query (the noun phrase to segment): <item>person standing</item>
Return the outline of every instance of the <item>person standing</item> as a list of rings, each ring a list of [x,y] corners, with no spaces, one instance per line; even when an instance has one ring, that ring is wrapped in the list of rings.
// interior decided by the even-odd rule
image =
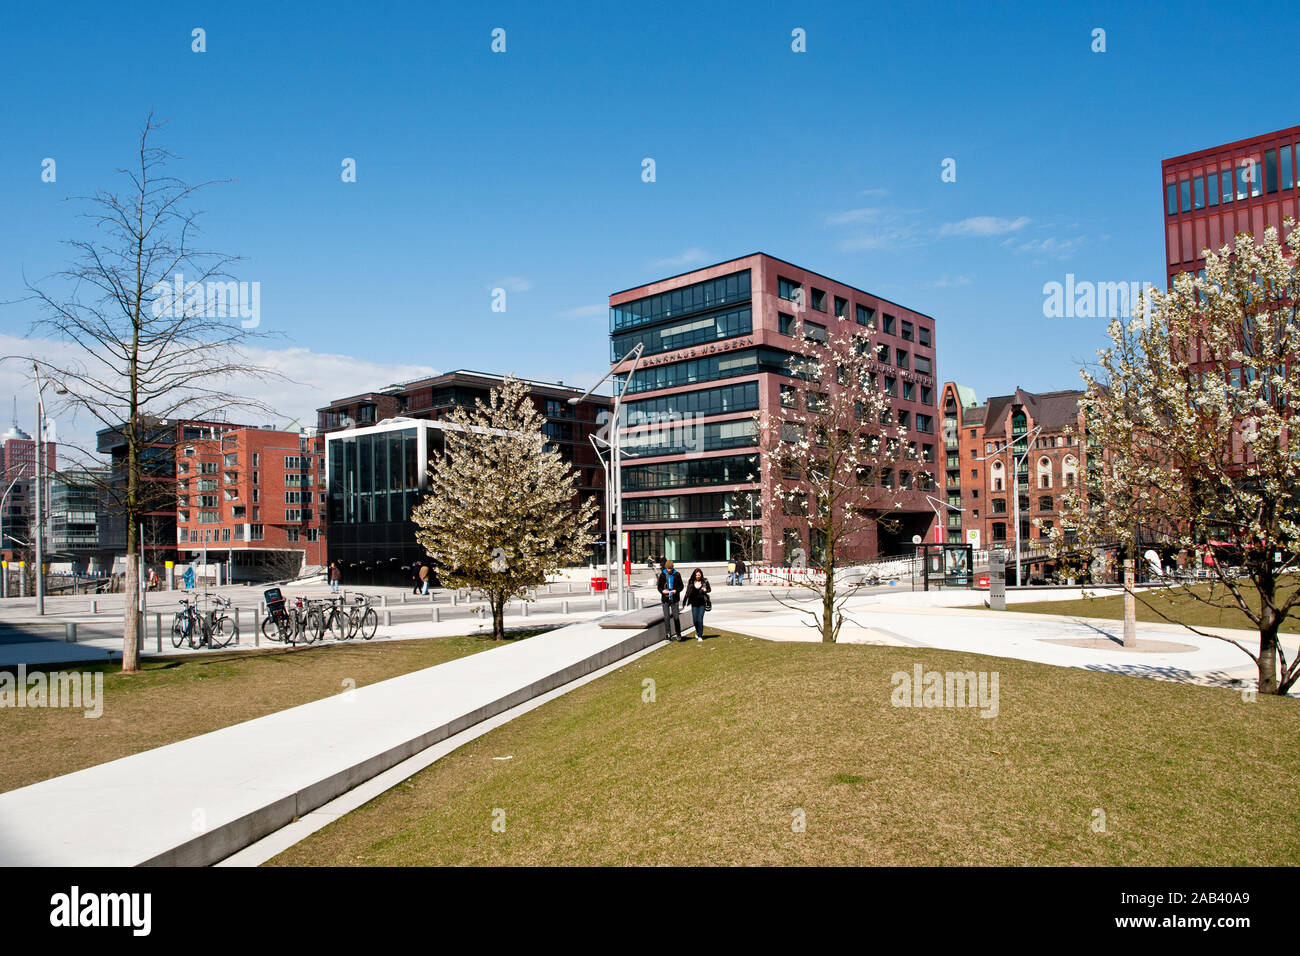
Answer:
[[[420,593],[423,595],[428,593],[430,570],[429,566],[422,562],[419,569],[420,589]]]
[[[682,575],[674,569],[674,562],[667,560],[657,579],[657,588],[660,594],[665,623],[665,637],[671,641],[682,641],[680,621],[680,601],[683,589]]]
[[[733,560],[728,562],[727,569],[727,583],[730,587],[736,583],[737,562]],[[692,576],[692,582],[694,579]]]
[[[711,610],[711,587],[700,568],[696,568],[692,573],[685,592],[685,604],[690,607],[697,641],[702,643],[704,630],[704,616],[706,611]]]
[[[736,560],[736,585],[744,585],[747,572],[747,568],[742,556]]]
[[[336,560],[330,563],[328,575],[331,593],[337,594],[341,577],[341,570]]]

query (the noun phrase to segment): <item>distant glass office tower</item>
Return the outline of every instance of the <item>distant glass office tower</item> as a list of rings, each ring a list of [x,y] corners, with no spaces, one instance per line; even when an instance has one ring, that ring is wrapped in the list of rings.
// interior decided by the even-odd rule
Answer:
[[[797,547],[815,555],[804,529],[772,507],[771,478],[762,457],[753,420],[755,412],[780,409],[783,383],[788,384],[795,316],[801,309],[807,333],[823,337],[839,323],[878,328],[880,386],[891,398],[893,420],[907,429],[917,449],[918,463],[899,492],[898,522],[857,544],[860,555],[911,553],[913,534],[928,536],[936,515],[922,488],[933,481],[936,445],[935,320],[867,292],[760,252],[615,293],[609,297],[612,360],[621,383],[628,368],[618,361],[638,343],[644,343],[644,358],[625,390],[624,409],[623,522],[634,562],[662,555],[680,562],[727,560],[739,551],[740,534],[760,536],[764,562],[787,562]]]
[[[1283,130],[1166,159],[1162,162],[1168,282],[1183,272],[1200,273],[1204,266],[1203,249],[1217,249],[1242,231],[1260,240],[1268,226],[1279,227],[1286,218],[1300,218],[1300,169],[1297,165],[1297,145],[1300,141],[1300,125]]]

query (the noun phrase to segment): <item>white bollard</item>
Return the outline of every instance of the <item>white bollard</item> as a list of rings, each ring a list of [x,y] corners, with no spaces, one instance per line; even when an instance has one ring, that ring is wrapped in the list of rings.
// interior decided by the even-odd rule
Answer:
[[[441,620],[441,609],[435,606],[432,611],[432,619],[434,623],[439,623]]]
[[[527,602],[521,602],[521,614],[523,617],[527,617],[529,613],[529,607]]]
[[[97,615],[97,600],[91,600],[90,605],[90,611],[92,615]]]
[[[602,612],[608,612],[608,599],[607,595],[603,593],[601,599],[601,603],[600,607]]]
[[[450,606],[455,607],[457,604],[457,592],[451,592],[449,596],[450,598]]]
[[[562,614],[567,615],[569,614],[569,601],[564,599],[561,603],[562,607]]]
[[[391,611],[384,611],[384,620],[383,622],[385,627],[390,627],[392,624],[392,618]]]

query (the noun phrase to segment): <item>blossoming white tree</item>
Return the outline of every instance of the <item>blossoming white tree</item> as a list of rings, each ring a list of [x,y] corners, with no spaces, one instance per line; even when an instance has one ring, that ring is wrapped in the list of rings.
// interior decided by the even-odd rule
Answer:
[[[476,589],[487,596],[492,612],[494,641],[504,639],[504,604],[513,597],[523,597],[562,567],[580,563],[594,540],[596,504],[591,498],[576,506],[574,473],[556,449],[547,445],[542,418],[523,383],[509,376],[500,387],[491,390],[488,402],[477,401],[474,409],[456,408],[447,420],[445,454],[432,460],[429,465],[430,493],[412,512],[418,540],[428,554],[444,586]]]
[[[873,334],[862,326],[841,326],[814,337],[798,317],[794,323],[795,354],[790,361],[791,383],[783,387],[781,408],[756,415],[766,468],[772,469],[773,524],[797,529],[809,545],[806,563],[815,573],[794,581],[815,594],[820,604],[811,610],[799,605],[787,605],[805,612],[826,643],[836,641],[843,622],[843,604],[863,584],[836,577],[843,564],[865,557],[865,542],[900,504],[898,491],[912,487],[930,488],[933,479],[899,424],[879,380]]]
[[[1284,695],[1300,676],[1300,664],[1288,660],[1278,640],[1279,629],[1300,603],[1300,419],[1300,277],[1297,273],[1300,233],[1289,219],[1285,243],[1271,227],[1260,244],[1247,234],[1237,235],[1234,248],[1207,251],[1204,276],[1180,275],[1170,291],[1148,290],[1129,322],[1112,321],[1109,347],[1099,352],[1098,370],[1082,373],[1088,388],[1083,403],[1089,443],[1100,450],[1086,483],[1065,493],[1063,521],[1052,533],[1060,550],[1118,547],[1131,556],[1154,545],[1165,560],[1151,572],[1169,588],[1136,592],[1126,575],[1126,591],[1168,620],[1178,621],[1171,597],[1239,610],[1259,632],[1257,648],[1223,636],[1257,663],[1259,692]],[[1211,576],[1208,585],[1169,567],[1173,559],[1206,565]],[[1063,530],[1072,526],[1078,545],[1067,542]],[[1185,623],[1197,634],[1220,637]]]

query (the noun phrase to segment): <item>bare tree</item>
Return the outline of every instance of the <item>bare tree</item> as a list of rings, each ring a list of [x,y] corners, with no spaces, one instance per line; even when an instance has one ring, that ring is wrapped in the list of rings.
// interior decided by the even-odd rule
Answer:
[[[905,428],[898,424],[878,376],[874,335],[866,328],[810,332],[799,317],[793,330],[797,350],[790,363],[793,384],[783,386],[781,408],[756,415],[774,497],[771,525],[795,528],[809,539],[805,562],[810,574],[793,576],[791,582],[810,591],[821,603],[815,610],[788,604],[811,617],[810,624],[821,632],[823,642],[836,642],[842,623],[844,603],[865,583],[836,576],[842,565],[865,559],[870,537],[901,505],[900,492],[916,487],[929,489],[931,478]]]
[[[127,610],[124,627],[123,671],[138,671],[141,636],[137,614],[131,613],[132,597],[140,593],[140,519],[150,511],[175,508],[175,475],[148,456],[164,419],[226,417],[229,409],[268,410],[262,402],[232,393],[235,381],[278,378],[277,372],[251,364],[243,349],[255,335],[256,322],[230,306],[231,297],[243,291],[228,270],[239,258],[195,248],[198,214],[188,207],[200,190],[213,183],[189,184],[166,171],[177,157],[150,142],[163,125],[150,115],[139,137],[138,152],[130,168],[119,170],[129,183],[119,192],[101,190],[81,201],[88,203],[92,237],[67,242],[75,253],[70,267],[26,287],[42,314],[32,331],[67,343],[73,358],[59,365],[37,356],[42,374],[68,392],[58,406],[120,432],[126,449],[118,475],[103,488],[107,505],[125,521]]]

